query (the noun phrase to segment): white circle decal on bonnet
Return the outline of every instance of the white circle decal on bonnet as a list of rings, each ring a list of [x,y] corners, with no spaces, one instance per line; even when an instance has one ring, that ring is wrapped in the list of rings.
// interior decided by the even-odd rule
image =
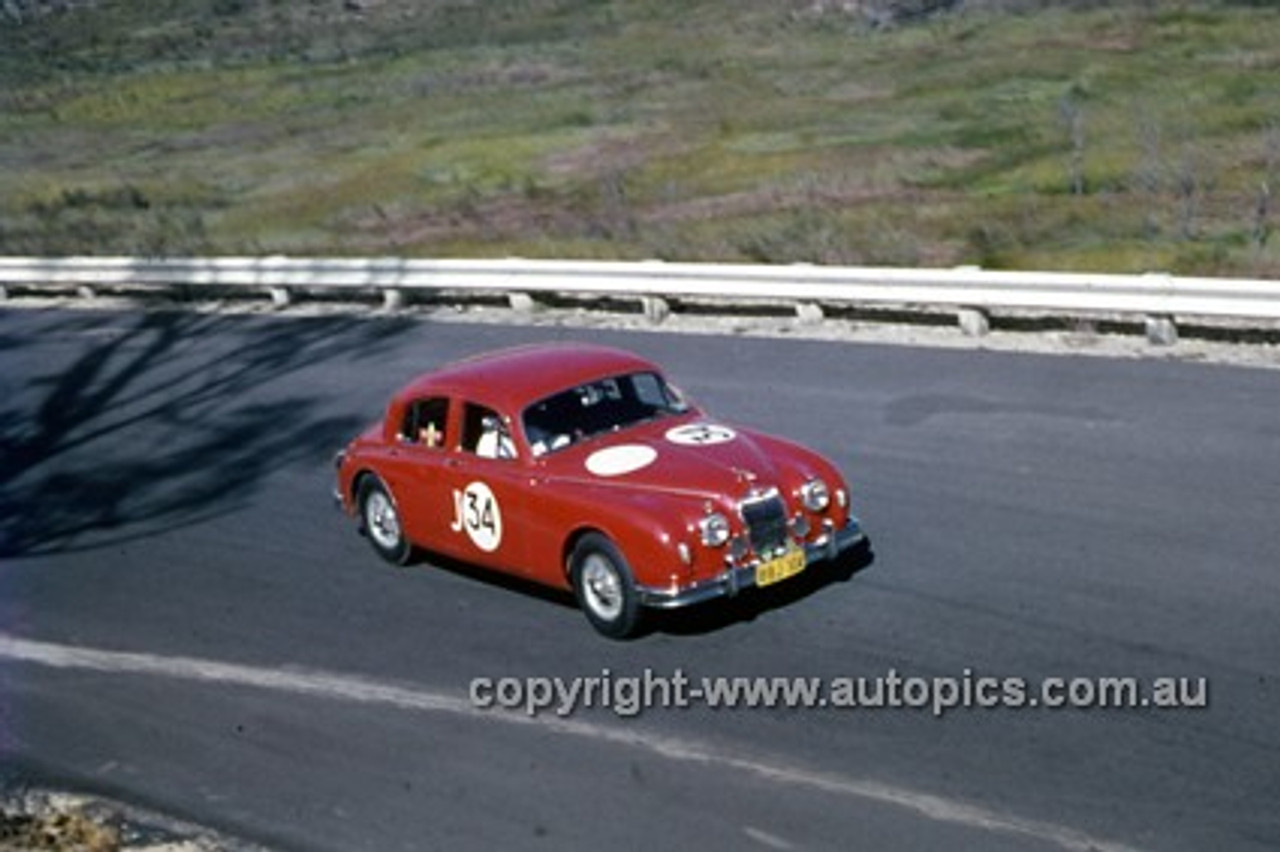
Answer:
[[[587,470],[597,476],[607,477],[623,475],[646,467],[655,460],[657,453],[652,447],[640,444],[625,444],[599,450],[591,454],[586,461]]]
[[[666,439],[673,443],[690,446],[706,446],[729,442],[735,438],[736,434],[731,428],[717,424],[705,423],[695,423],[672,428],[665,433]]]

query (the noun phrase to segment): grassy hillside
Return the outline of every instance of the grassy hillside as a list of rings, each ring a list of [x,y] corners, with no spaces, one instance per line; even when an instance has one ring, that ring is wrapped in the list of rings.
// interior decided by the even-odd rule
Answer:
[[[849,0],[308,0],[104,0],[63,5],[12,0],[0,6],[0,253],[247,253],[586,257],[1032,268],[1280,276],[1280,10],[1271,2],[853,2]]]

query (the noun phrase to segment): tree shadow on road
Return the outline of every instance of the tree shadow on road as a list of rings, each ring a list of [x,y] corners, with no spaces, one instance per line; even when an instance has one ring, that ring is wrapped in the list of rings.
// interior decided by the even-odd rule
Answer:
[[[299,372],[342,361],[377,358],[413,321],[351,317],[315,318],[232,317],[184,312],[152,312],[137,314],[56,312],[35,317],[12,317],[1,335],[7,360],[20,361],[23,374],[6,376],[7,399],[0,400],[0,557],[8,559],[109,546],[207,520],[245,506],[270,472],[305,459],[321,463],[368,418],[344,412],[320,381],[291,381]]]

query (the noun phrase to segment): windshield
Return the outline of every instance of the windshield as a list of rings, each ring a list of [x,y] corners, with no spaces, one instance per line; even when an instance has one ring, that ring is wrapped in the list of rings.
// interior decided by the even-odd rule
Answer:
[[[617,431],[626,427],[665,415],[684,413],[688,408],[677,392],[655,373],[642,372],[607,378],[574,387],[530,405],[523,414],[524,429],[534,455],[541,455],[558,450],[601,433]]]

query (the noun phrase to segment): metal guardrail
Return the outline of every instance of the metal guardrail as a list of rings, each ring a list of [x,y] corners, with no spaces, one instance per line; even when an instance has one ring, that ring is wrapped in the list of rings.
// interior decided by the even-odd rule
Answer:
[[[438,260],[387,258],[357,259],[312,259],[275,257],[245,257],[144,259],[124,257],[0,258],[0,297],[8,291],[75,287],[87,293],[123,287],[233,288],[268,294],[279,304],[287,304],[297,291],[336,290],[381,290],[388,308],[402,304],[408,292],[444,290],[510,294],[513,305],[528,305],[538,293],[639,298],[647,314],[657,321],[666,315],[671,299],[706,298],[737,304],[765,300],[795,303],[802,319],[820,320],[823,306],[887,306],[956,312],[967,333],[985,333],[987,314],[1005,311],[1030,311],[1070,317],[1120,314],[1146,318],[1149,337],[1163,343],[1176,336],[1175,318],[1200,317],[1232,320],[1245,328],[1255,321],[1280,321],[1280,281],[1181,277],[1160,274],[1126,275],[994,271],[975,268],[921,269],[683,263],[534,260]]]

